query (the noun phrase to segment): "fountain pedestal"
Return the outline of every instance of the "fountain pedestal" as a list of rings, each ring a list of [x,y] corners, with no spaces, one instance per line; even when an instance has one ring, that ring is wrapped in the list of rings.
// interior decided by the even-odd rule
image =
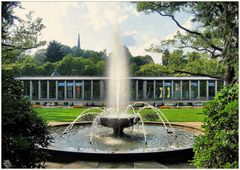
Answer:
[[[140,121],[140,117],[136,116],[134,116],[129,115],[129,116],[125,117],[127,116],[121,117],[122,116],[117,117],[105,116],[100,117],[99,120],[99,124],[106,127],[113,128],[113,134],[116,136],[120,136],[124,134],[123,132],[124,128],[129,127],[134,125]]]

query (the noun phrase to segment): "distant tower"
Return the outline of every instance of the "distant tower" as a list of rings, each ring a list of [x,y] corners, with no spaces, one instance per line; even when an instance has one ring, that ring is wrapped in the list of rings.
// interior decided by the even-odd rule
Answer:
[[[78,39],[77,46],[80,50],[81,49],[80,44],[80,34],[78,32]]]

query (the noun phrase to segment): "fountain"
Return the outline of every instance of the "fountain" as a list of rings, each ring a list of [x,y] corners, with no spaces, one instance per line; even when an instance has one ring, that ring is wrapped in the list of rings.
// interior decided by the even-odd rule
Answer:
[[[73,122],[68,125],[52,127],[53,142],[46,150],[52,155],[51,159],[58,161],[74,160],[78,159],[85,160],[115,160],[119,161],[140,160],[152,160],[159,159],[162,161],[171,161],[176,158],[177,160],[188,159],[192,156],[192,146],[196,133],[177,126],[173,127],[165,116],[160,110],[149,104],[144,102],[137,102],[129,105],[129,96],[130,92],[129,88],[128,71],[128,60],[125,55],[121,43],[120,45],[119,28],[116,29],[114,44],[113,53],[108,60],[108,74],[107,107],[103,108],[96,107],[87,109],[78,116]],[[161,123],[144,122],[141,116],[141,111],[149,110],[157,115]],[[86,115],[97,115],[92,122],[77,122]],[[144,106],[138,108],[136,107],[140,104]]]

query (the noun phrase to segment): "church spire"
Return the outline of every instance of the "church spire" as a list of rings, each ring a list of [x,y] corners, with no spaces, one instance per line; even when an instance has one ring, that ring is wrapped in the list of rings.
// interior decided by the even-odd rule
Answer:
[[[80,33],[78,33],[78,39],[77,46],[80,50],[81,49],[80,44]]]

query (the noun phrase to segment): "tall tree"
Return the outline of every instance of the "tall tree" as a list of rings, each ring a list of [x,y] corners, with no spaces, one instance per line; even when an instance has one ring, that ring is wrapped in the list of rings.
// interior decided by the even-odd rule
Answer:
[[[46,61],[53,62],[55,62],[63,59],[64,55],[62,48],[62,47],[61,43],[56,42],[58,41],[52,40],[54,41],[50,41],[47,48],[46,55]]]
[[[185,31],[185,34],[179,33],[175,36],[173,40],[167,41],[167,44],[171,44],[178,48],[189,48],[197,51],[206,53],[210,56],[214,58],[219,58],[228,66],[225,76],[227,83],[230,84],[236,80],[238,76],[234,74],[236,69],[238,68],[235,63],[238,63],[238,18],[238,2],[137,2],[137,11],[143,11],[147,13],[151,13],[155,12],[162,16],[171,18],[181,30]],[[192,15],[192,22],[198,23],[198,27],[194,29],[189,29],[180,24],[180,22],[176,19],[175,14],[181,11]],[[160,52],[159,47],[151,48],[155,51]]]
[[[26,14],[26,20],[24,20],[14,15],[13,9],[17,7],[21,7],[19,2],[1,2],[2,4],[2,42],[1,40],[2,47],[3,63],[7,63],[6,62],[10,63],[16,61],[16,57],[23,51],[38,47],[45,44],[47,42],[43,41],[39,41],[39,39],[38,39],[41,34],[42,28],[43,30],[45,26],[42,23],[42,19],[40,18],[33,19],[32,16],[32,12]]]

